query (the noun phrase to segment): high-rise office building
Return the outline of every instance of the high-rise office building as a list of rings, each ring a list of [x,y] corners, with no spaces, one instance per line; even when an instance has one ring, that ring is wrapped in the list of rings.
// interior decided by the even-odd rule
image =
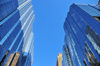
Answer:
[[[33,50],[34,46],[33,45],[34,42],[33,37],[34,39],[33,29],[34,13],[32,4],[32,0],[0,0],[0,66],[33,66]]]
[[[62,66],[73,66],[72,60],[71,59],[69,50],[67,44],[66,44],[64,45],[63,46],[63,53],[62,58],[63,56]]]
[[[62,66],[62,59],[63,61],[62,57],[62,53],[59,53],[57,57],[57,61],[56,66]]]
[[[66,18],[64,23],[65,37],[65,45],[69,46],[68,47],[69,53],[68,55],[70,55],[70,60],[72,64],[72,66],[100,66],[100,6],[96,5],[92,5],[80,4],[72,4]],[[69,58],[66,59],[69,60]],[[64,52],[63,54],[65,54]]]

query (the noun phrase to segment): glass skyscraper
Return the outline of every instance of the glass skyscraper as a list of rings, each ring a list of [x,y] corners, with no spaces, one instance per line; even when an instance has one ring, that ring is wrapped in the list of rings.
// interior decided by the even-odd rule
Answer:
[[[69,51],[67,44],[63,45],[63,57],[62,66],[72,66],[72,62]]]
[[[33,47],[34,39],[33,41],[34,36],[33,31],[33,23],[35,16],[34,18],[34,13],[32,4],[32,0],[0,0],[0,66],[33,66],[33,53],[34,45]]]
[[[64,26],[63,25],[65,32],[65,41],[64,39],[65,44],[63,48],[63,55],[64,53],[63,57],[64,61],[63,59],[63,66],[100,66],[100,6],[98,5],[93,5],[79,4],[75,4],[75,3],[71,5],[70,8],[70,9],[67,15],[67,18],[65,19]]]

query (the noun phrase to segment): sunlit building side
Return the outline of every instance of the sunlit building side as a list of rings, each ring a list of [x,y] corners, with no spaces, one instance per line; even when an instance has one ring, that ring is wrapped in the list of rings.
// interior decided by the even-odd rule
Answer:
[[[33,38],[34,40],[33,27],[33,22],[35,17],[34,16],[34,12],[32,2],[32,0],[0,0],[0,66],[33,66],[33,54],[34,44],[33,46],[34,41]]]
[[[62,59],[63,61],[62,57],[62,53],[59,53],[57,57],[57,61],[56,66],[62,66]]]

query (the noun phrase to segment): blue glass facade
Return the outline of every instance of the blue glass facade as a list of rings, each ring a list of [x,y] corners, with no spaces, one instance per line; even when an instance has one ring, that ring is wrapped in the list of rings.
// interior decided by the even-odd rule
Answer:
[[[63,56],[62,66],[73,66],[72,62],[69,51],[67,44],[66,43],[63,47],[63,54],[62,58]]]
[[[19,53],[20,55],[18,61],[19,62],[16,62],[18,66],[32,66],[33,64],[33,51],[34,47],[33,45],[34,41],[33,38],[34,40],[33,28],[33,24],[34,18],[35,18],[32,4],[32,0],[1,0],[0,3],[0,66],[12,66],[14,59],[18,54]],[[12,59],[12,60],[9,59],[13,58]]]
[[[71,66],[100,66],[100,44],[99,46],[100,42],[100,29],[99,31],[100,25],[100,6],[96,5],[92,5],[80,4],[72,4],[66,18],[64,23],[65,37],[65,45],[67,45],[69,50],[69,52],[71,59],[73,65]],[[63,52],[64,53],[63,58],[65,57],[64,55],[66,54]],[[66,66],[70,66],[72,65],[68,65]],[[65,66],[67,65],[62,65]],[[64,52],[64,49],[63,50]]]

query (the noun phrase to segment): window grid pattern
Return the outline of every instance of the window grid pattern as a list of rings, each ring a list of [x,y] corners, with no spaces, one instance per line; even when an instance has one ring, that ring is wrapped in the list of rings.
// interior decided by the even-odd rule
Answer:
[[[0,59],[2,59],[11,44],[13,40],[21,28],[20,27],[21,27],[21,23],[18,24],[17,26],[14,30],[9,36],[5,42],[4,43],[1,47],[0,49],[2,50],[2,52],[0,52],[1,55],[2,55],[2,57],[0,57]],[[32,11],[32,9],[30,9],[30,11],[29,10],[25,17],[25,15],[22,21],[25,21],[26,19],[25,18],[29,17],[27,16],[30,13],[30,11]],[[6,49],[1,49],[4,48],[4,46],[5,46],[7,41],[9,41],[9,44],[7,44],[8,45]],[[9,39],[11,39],[9,40]],[[3,24],[4,25],[4,24]],[[5,51],[6,50],[6,51]],[[5,51],[5,52],[4,51]]]
[[[99,49],[97,50],[96,48],[99,48],[99,44],[98,44],[100,40],[99,41],[100,37],[100,34],[99,36],[100,32],[99,30],[100,26],[99,27],[100,23],[100,22],[98,22],[95,18],[94,20],[93,16],[97,16],[98,17],[100,13],[99,12],[99,11],[94,8],[96,6],[91,7],[90,5],[86,5],[72,4],[70,8],[70,11],[69,11],[66,19],[64,24],[65,36],[65,44],[67,44],[69,48],[69,51],[71,55],[70,55],[72,60],[73,66],[85,66],[84,62],[83,61],[85,60],[87,65],[89,66],[95,64],[98,66],[100,63],[100,58],[99,54],[100,56],[99,51],[100,51]],[[91,35],[91,37],[88,37],[88,35]],[[92,61],[95,59],[95,62]],[[95,42],[95,46],[94,44],[93,42]],[[99,39],[96,39],[97,38]]]
[[[18,0],[18,4],[19,6],[25,2],[26,1],[28,0]]]
[[[12,0],[5,3],[1,4],[0,5],[0,21],[3,19],[15,10],[17,9],[18,5],[18,4],[17,0]]]
[[[72,61],[70,57],[70,55],[69,50],[67,45],[66,43],[63,47],[63,54],[64,52],[63,57],[63,64],[62,62],[63,66],[73,66]]]
[[[33,49],[34,49],[33,45],[34,41],[32,39],[30,49],[27,56],[25,57],[23,56],[24,50],[25,47],[28,41],[29,36],[32,31],[33,33],[33,29],[34,13],[32,4],[32,0],[17,0],[19,1],[15,0],[17,1],[13,0],[5,0],[5,2],[2,2],[2,5],[0,1],[0,6],[3,5],[6,9],[7,4],[9,7],[13,6],[11,9],[12,9],[11,12],[8,12],[6,13],[7,10],[4,10],[6,14],[6,16],[5,14],[3,15],[4,17],[1,18],[1,15],[0,18],[3,20],[0,23],[0,46],[1,44],[0,49],[0,63],[1,61],[4,57],[5,55],[8,51],[9,49],[9,52],[5,59],[4,60],[1,66],[5,66],[5,65],[8,61],[9,58],[11,54],[18,52],[20,52],[20,56],[18,64],[18,66],[32,66],[33,64]],[[2,13],[0,9],[0,13],[4,14],[3,13],[3,11]],[[0,7],[2,10],[3,8],[4,7]],[[9,9],[11,8],[7,8]]]

